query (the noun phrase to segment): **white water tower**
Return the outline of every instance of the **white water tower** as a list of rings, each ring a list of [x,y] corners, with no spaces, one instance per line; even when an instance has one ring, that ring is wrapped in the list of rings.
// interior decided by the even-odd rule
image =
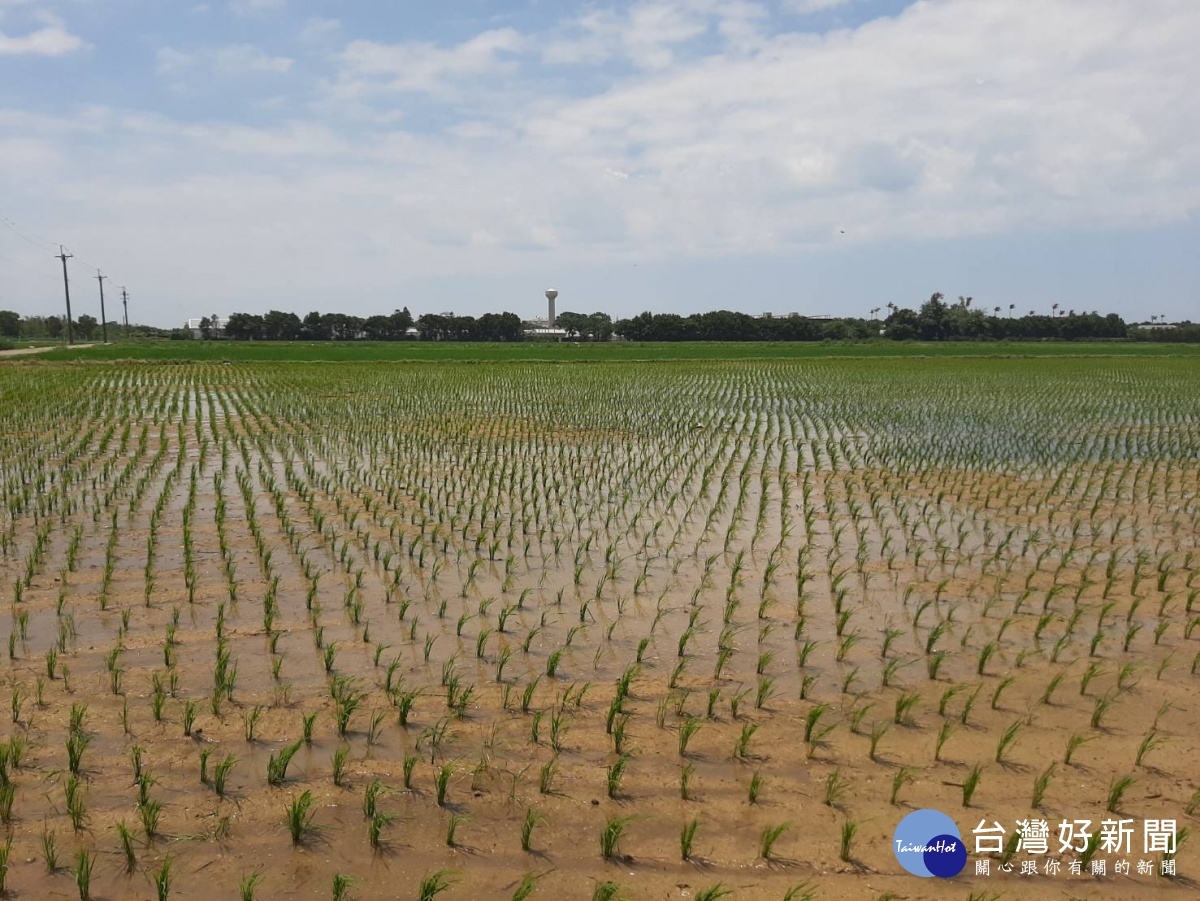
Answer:
[[[547,328],[554,328],[556,319],[555,308],[555,302],[559,292],[555,289],[546,289],[545,293],[548,303],[548,307]]]

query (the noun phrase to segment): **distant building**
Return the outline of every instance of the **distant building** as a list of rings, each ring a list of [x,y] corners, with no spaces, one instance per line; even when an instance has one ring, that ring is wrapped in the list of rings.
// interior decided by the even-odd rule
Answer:
[[[569,339],[569,332],[565,329],[551,325],[549,316],[535,316],[522,319],[522,330],[525,340],[552,341],[563,341]]]
[[[526,324],[523,330],[523,335],[527,340],[560,341],[566,340],[568,336],[567,330],[560,328],[553,328],[542,326],[537,326]]]
[[[1156,331],[1163,330],[1173,330],[1179,327],[1174,323],[1155,322],[1153,323],[1138,323],[1134,327],[1141,330],[1152,330]]]
[[[192,339],[200,339],[206,337],[222,337],[229,318],[215,315],[200,318],[189,318],[185,324],[185,328],[191,332]],[[204,334],[206,327],[209,334]]]
[[[843,318],[827,314],[815,315],[802,314],[794,311],[781,314],[777,314],[773,312],[763,312],[758,314],[758,318],[765,320],[780,319],[797,319],[801,318],[824,321],[831,321]]]

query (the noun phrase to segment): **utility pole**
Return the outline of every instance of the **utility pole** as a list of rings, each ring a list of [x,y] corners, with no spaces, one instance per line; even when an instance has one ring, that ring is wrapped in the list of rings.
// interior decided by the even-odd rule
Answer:
[[[66,252],[62,245],[60,245],[60,254],[56,256],[62,260],[64,287],[66,302],[66,330],[67,344],[72,345],[72,320],[70,303],[69,286],[66,260],[74,256]]]
[[[104,344],[108,344],[107,335],[107,329],[105,309],[105,300],[104,296],[103,283],[106,277],[102,275],[98,268],[96,277],[99,283],[101,310],[102,340]]]
[[[126,340],[129,336],[129,326],[127,304],[128,294],[124,286],[121,290],[124,312],[124,327]]]

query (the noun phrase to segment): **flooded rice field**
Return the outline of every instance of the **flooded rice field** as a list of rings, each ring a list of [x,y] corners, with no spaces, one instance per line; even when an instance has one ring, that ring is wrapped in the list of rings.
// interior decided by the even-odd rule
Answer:
[[[7,649],[0,751],[3,887],[15,898],[793,899],[1197,897],[1200,762],[1200,365],[1183,359],[904,360],[590,364],[4,364],[0,379],[0,640]],[[897,823],[922,807],[949,814],[972,853],[960,875],[944,880],[910,876],[892,851]],[[1048,821],[1048,850],[1017,844],[1016,822]],[[1104,821],[1131,822],[1128,853],[1099,842]],[[1094,837],[1062,850],[1059,823],[1088,820]],[[1145,850],[1150,822],[1172,821],[1172,847]],[[1004,827],[997,849],[977,850],[978,827]]]

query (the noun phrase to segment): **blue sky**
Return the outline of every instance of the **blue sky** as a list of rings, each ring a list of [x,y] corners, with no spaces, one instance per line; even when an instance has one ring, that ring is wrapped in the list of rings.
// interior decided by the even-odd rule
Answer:
[[[934,291],[1025,311],[1061,307],[1200,320],[1200,125],[1192,90],[1200,81],[1200,4],[1187,0],[641,0],[634,2],[317,2],[313,0],[220,0],[196,5],[139,0],[0,0],[0,306],[26,314],[59,312],[62,274],[51,254],[60,241],[71,253],[74,309],[95,314],[95,267],[130,289],[132,319],[164,325],[207,313],[279,309],[356,312],[541,312],[544,287],[560,289],[559,308],[628,316],[645,309],[860,314],[889,302],[915,306]]]

